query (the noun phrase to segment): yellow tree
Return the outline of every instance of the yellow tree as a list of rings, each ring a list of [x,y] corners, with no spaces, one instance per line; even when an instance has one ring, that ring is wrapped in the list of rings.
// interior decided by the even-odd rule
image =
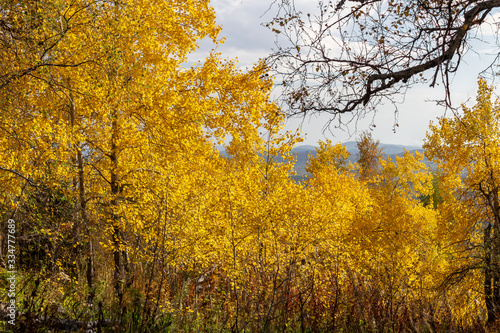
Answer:
[[[210,241],[213,217],[225,214],[218,199],[228,200],[227,187],[219,182],[228,168],[240,170],[239,177],[252,168],[247,183],[244,176],[237,181],[248,185],[266,178],[261,153],[265,151],[265,140],[259,136],[259,129],[274,130],[282,124],[283,116],[269,99],[272,80],[262,79],[265,68],[261,62],[248,72],[237,70],[233,62],[220,60],[220,55],[213,53],[205,61],[190,68],[184,68],[188,53],[196,50],[196,40],[207,37],[215,41],[220,28],[214,24],[214,13],[207,1],[112,1],[86,3],[83,12],[70,6],[66,14],[80,15],[85,23],[66,35],[54,54],[54,60],[68,60],[77,48],[82,56],[100,54],[93,61],[77,67],[49,66],[42,80],[29,75],[18,78],[23,83],[19,99],[2,100],[2,127],[3,158],[1,165],[5,200],[11,202],[21,192],[24,182],[30,182],[45,173],[40,165],[46,162],[57,164],[56,178],[51,180],[53,184],[71,183],[71,197],[80,212],[80,220],[74,221],[75,229],[86,232],[85,241],[98,247],[112,263],[114,288],[118,303],[122,303],[128,286],[142,276],[133,273],[140,267],[155,273],[159,280],[144,287],[148,295],[155,284],[160,299],[165,289],[162,278],[167,265],[192,269],[208,266],[214,255],[213,247],[224,247]],[[213,141],[222,142],[228,134],[232,138],[227,150],[236,158],[230,161],[223,160],[213,148]],[[288,138],[279,136],[271,141],[280,155],[280,148]],[[88,285],[92,289],[94,272],[89,269]],[[93,250],[89,245],[88,267],[92,266]],[[246,230],[236,223],[233,229],[240,233]],[[226,228],[229,222],[226,214],[221,222]],[[237,201],[243,197],[230,193]],[[238,184],[236,194],[244,187]]]
[[[359,157],[357,163],[359,166],[359,172],[361,180],[370,180],[378,173],[380,165],[380,161],[379,161],[382,156],[382,150],[379,146],[379,140],[375,141],[372,136],[370,132],[365,131],[361,133],[361,134],[357,141],[357,146],[359,153]]]
[[[450,118],[440,118],[438,124],[431,124],[424,147],[427,151],[427,156],[438,164],[440,175],[440,187],[443,191],[442,218],[439,227],[442,238],[450,261],[446,282],[455,283],[465,279],[469,281],[465,286],[466,290],[475,292],[476,297],[483,293],[489,323],[495,322],[499,318],[500,296],[500,204],[499,200],[500,180],[500,102],[491,100],[493,88],[488,86],[484,80],[480,78],[476,103],[472,108],[462,105],[462,113]],[[478,287],[482,284],[482,290]]]
[[[359,221],[368,221],[372,211],[373,202],[367,187],[357,176],[355,166],[347,162],[349,154],[344,146],[340,144],[333,145],[330,141],[320,142],[316,157],[310,157],[307,166],[307,170],[313,177],[306,182],[306,194],[303,206],[304,216],[304,233],[311,265],[311,269],[317,272],[317,283],[320,290],[327,291],[318,296],[324,305],[325,313],[331,313],[326,323],[329,330],[335,330],[338,325],[337,321],[360,301],[359,294],[357,299],[352,299],[349,295],[349,290],[366,276],[366,270],[364,258],[367,250],[360,246],[363,233],[358,233],[361,228]]]
[[[52,68],[76,67],[97,59],[101,54],[95,54],[88,52],[81,52],[72,41],[74,37],[90,27],[88,11],[92,6],[91,2],[83,0],[73,1],[43,1],[0,1],[0,10],[2,14],[0,28],[0,67],[1,71],[0,80],[0,93],[7,94],[18,89],[22,89],[25,79],[38,79],[43,80],[47,79],[46,73]],[[68,47],[72,48],[73,53],[68,53]],[[60,52],[67,53],[64,57],[60,56]]]
[[[396,316],[402,313],[398,305],[404,299],[413,301],[423,296],[422,292],[430,286],[431,278],[427,269],[433,265],[432,254],[432,243],[436,225],[435,211],[429,206],[425,207],[420,198],[430,194],[432,189],[432,176],[422,161],[423,156],[417,153],[414,155],[406,152],[402,157],[396,156],[395,160],[385,159],[379,159],[380,170],[370,182],[370,194],[373,201],[373,209],[368,219],[359,221],[361,227],[358,231],[365,250],[369,253],[365,260],[366,267],[369,271],[379,282],[385,293],[386,310],[391,318],[395,322]]]
[[[253,98],[246,97],[247,108],[239,110],[233,108],[232,125],[226,127],[233,138],[225,147],[230,158],[223,159],[213,186],[217,189],[213,191],[210,204],[206,205],[205,218],[210,222],[204,227],[207,232],[200,244],[207,244],[202,248],[212,253],[212,264],[216,263],[220,266],[231,285],[229,289],[233,298],[223,305],[229,309],[231,328],[239,331],[258,317],[261,325],[253,328],[268,327],[278,302],[278,291],[284,288],[283,284],[285,272],[290,263],[290,242],[289,235],[284,229],[284,224],[293,223],[287,218],[296,203],[298,186],[289,177],[293,165],[274,162],[275,157],[290,159],[289,151],[299,139],[296,132],[283,132],[284,116],[274,103],[267,102],[271,81],[265,81],[264,90]],[[236,98],[242,82],[236,84],[231,90]],[[259,113],[245,115],[250,110]],[[253,124],[244,118],[255,119]],[[249,296],[249,286],[254,292]],[[260,303],[256,303],[254,299],[260,299]],[[259,136],[259,131],[265,133]]]
[[[348,154],[344,146],[321,142],[317,157],[309,161],[308,170],[313,176],[308,185],[321,212],[317,217],[322,223],[316,222],[321,231],[317,233],[329,240],[330,246],[321,256],[327,260],[337,264],[344,276],[350,274],[367,289],[385,296],[379,299],[359,292],[359,299],[353,301],[353,305],[364,301],[381,302],[375,305],[383,310],[383,318],[390,318],[389,323],[373,321],[376,329],[398,329],[397,316],[403,315],[406,310],[403,300],[414,301],[422,297],[422,290],[432,284],[431,270],[427,269],[435,264],[432,259],[432,242],[436,224],[435,213],[430,207],[425,207],[419,198],[429,194],[431,190],[431,175],[421,161],[424,156],[407,153],[393,161],[382,158],[380,147],[366,132],[357,144],[360,150],[360,164],[347,166],[345,160]],[[397,326],[383,326],[392,323]],[[316,229],[310,225],[309,230]],[[344,286],[349,282],[343,280]]]

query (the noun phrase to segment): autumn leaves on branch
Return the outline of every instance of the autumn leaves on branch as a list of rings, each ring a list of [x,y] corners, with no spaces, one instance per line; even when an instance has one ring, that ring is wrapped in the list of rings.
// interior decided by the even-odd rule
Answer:
[[[394,160],[386,159],[375,141],[366,132],[358,141],[360,155],[357,163],[348,163],[348,154],[344,146],[322,141],[307,165],[309,177],[301,183],[293,182],[293,147],[303,140],[297,131],[283,131],[285,115],[271,99],[272,79],[263,60],[245,72],[215,52],[190,68],[185,62],[201,38],[210,38],[217,45],[220,28],[207,1],[62,1],[1,2],[0,34],[0,204],[3,220],[15,216],[24,288],[19,293],[27,332],[34,327],[36,318],[58,304],[79,314],[79,320],[101,320],[105,314],[123,329],[133,332],[170,327],[174,330],[267,331],[291,329],[356,330],[362,322],[376,330],[402,330],[417,325],[424,327],[431,312],[436,323],[473,327],[478,320],[496,321],[499,291],[497,253],[500,249],[498,206],[498,104],[491,101],[491,89],[481,80],[477,104],[471,109],[464,106],[462,116],[432,125],[426,143],[427,157],[440,165],[433,175],[423,163],[423,155],[406,153]],[[341,65],[328,80],[358,79],[382,70],[372,66],[351,71]],[[399,19],[418,14],[396,5],[389,13]],[[471,7],[455,4],[449,10],[467,14]],[[311,104],[312,98],[299,90],[294,91],[299,100]],[[317,75],[327,75],[327,63],[317,62]],[[432,12],[439,9],[423,4],[415,10]],[[366,4],[361,3],[354,18],[359,21]],[[221,156],[214,145],[223,145],[228,157]],[[420,62],[430,57],[420,48]],[[389,61],[402,66],[395,53]],[[451,34],[442,41],[450,44]]]

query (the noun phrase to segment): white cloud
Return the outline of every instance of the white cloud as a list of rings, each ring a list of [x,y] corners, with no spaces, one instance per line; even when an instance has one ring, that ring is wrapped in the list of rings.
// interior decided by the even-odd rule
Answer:
[[[212,0],[211,5],[215,10],[217,14],[218,19],[222,19],[233,12],[238,9],[238,6],[242,6],[243,0]]]
[[[396,105],[399,109],[398,122],[399,126],[394,134],[394,105],[388,104],[380,106],[374,119],[370,114],[357,122],[352,122],[348,131],[332,128],[333,135],[327,131],[321,131],[331,116],[325,115],[303,119],[293,119],[288,121],[287,128],[295,128],[302,124],[303,132],[309,133],[306,144],[314,144],[321,139],[329,138],[335,141],[344,141],[356,139],[355,129],[360,130],[369,129],[371,124],[375,122],[376,128],[372,127],[374,137],[384,143],[393,143],[409,145],[418,145],[422,143],[430,121],[444,114],[444,109],[427,100],[441,99],[443,95],[442,85],[431,89],[425,83],[409,89],[404,103]],[[259,58],[266,57],[272,50],[276,36],[268,29],[262,26],[263,22],[269,21],[276,13],[276,6],[268,10],[273,0],[212,0],[211,4],[215,8],[217,15],[217,23],[222,25],[223,29],[220,37],[226,37],[226,42],[218,48],[224,58],[239,59],[238,67],[251,67]],[[488,19],[493,23],[488,27],[482,28],[475,37],[486,40],[486,42],[472,42],[473,50],[462,59],[463,63],[452,83],[452,93],[453,103],[457,106],[469,99],[474,103],[474,98],[477,87],[477,76],[479,72],[489,65],[497,51],[492,45],[496,45],[491,29],[497,27],[492,24],[500,21],[500,17],[498,13]],[[295,0],[296,7],[303,12],[317,12],[317,0]],[[200,60],[206,57],[214,46],[210,43],[202,42],[200,50],[189,59]],[[330,46],[333,52],[338,51],[338,45],[332,40]]]

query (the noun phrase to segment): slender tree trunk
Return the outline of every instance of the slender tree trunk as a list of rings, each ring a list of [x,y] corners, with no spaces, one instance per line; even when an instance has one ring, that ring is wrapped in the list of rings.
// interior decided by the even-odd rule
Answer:
[[[123,231],[121,218],[116,211],[119,205],[119,197],[121,193],[118,171],[118,158],[119,152],[116,142],[117,144],[119,133],[119,128],[117,118],[119,113],[114,109],[112,116],[112,128],[110,156],[111,163],[110,178],[111,200],[110,204],[111,214],[111,221],[113,228],[113,254],[115,267],[114,274],[114,287],[120,306],[122,303],[125,290],[133,283],[130,267],[128,254],[125,243],[124,231]]]
[[[492,318],[492,322],[498,320],[498,311],[500,308],[500,276],[499,267],[500,269],[499,260],[499,236],[498,229],[494,227],[493,234],[492,244],[491,265],[492,269],[491,273],[492,277],[492,301],[493,299],[492,309],[494,313],[494,318]]]
[[[493,310],[495,313],[495,322],[498,318],[498,312],[500,309],[500,210],[499,203],[498,190],[493,190],[493,198],[494,220],[495,222],[492,228],[492,241],[491,239],[492,247],[491,254],[493,282]]]
[[[87,236],[88,240],[87,247],[87,273],[86,271],[87,283],[89,288],[88,303],[92,304],[95,296],[94,269],[94,259],[93,238],[92,236],[90,222],[87,211],[85,189],[85,180],[83,160],[81,149],[78,146],[77,150],[78,170],[79,194],[80,208],[83,222]]]
[[[118,206],[118,202],[117,198],[119,194],[119,180],[117,172],[118,166],[118,149],[116,145],[118,137],[117,110],[112,112],[112,126],[111,130],[112,132],[111,141],[110,158],[111,162],[110,179],[111,198],[110,207],[111,222],[113,226],[113,254],[115,267],[114,270],[114,287],[120,306],[121,306],[123,298],[125,274],[121,248],[123,247],[121,236],[121,226],[120,219],[116,212]]]
[[[86,275],[88,287],[89,288],[88,303],[92,305],[95,295],[94,270],[94,263],[93,259],[94,255],[93,246],[93,238],[91,232],[91,228],[87,210],[87,205],[85,183],[85,177],[83,155],[80,147],[78,143],[75,144],[76,152],[76,158],[78,174],[77,178],[79,198],[79,207],[85,232],[88,239],[86,258],[87,264],[87,270]],[[74,128],[75,124],[76,113],[74,101],[72,93],[69,94],[70,103],[70,115],[71,127]],[[77,223],[75,230],[78,235],[79,233],[79,227]],[[70,81],[68,78],[68,86],[70,86]]]
[[[493,293],[493,287],[494,273],[492,259],[492,240],[491,235],[492,231],[492,227],[489,222],[484,231],[484,247],[485,255],[484,259],[485,263],[484,274],[484,285],[485,303],[487,311],[488,319],[488,323],[492,323],[496,321],[495,299]]]

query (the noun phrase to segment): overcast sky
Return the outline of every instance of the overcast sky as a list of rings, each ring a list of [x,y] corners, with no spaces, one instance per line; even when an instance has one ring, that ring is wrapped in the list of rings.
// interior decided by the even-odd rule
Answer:
[[[424,84],[410,89],[403,104],[398,105],[399,113],[398,122],[399,126],[394,134],[394,115],[395,107],[391,105],[381,105],[374,119],[370,116],[350,126],[349,132],[333,128],[329,131],[322,131],[329,116],[287,120],[287,128],[295,128],[302,125],[303,132],[307,134],[305,144],[316,145],[317,141],[328,138],[335,142],[339,141],[343,142],[356,139],[356,127],[359,132],[369,128],[372,122],[377,126],[371,130],[374,137],[384,143],[411,145],[421,145],[430,121],[435,120],[444,114],[444,109],[427,100],[443,98],[443,91],[438,88],[430,88]],[[211,3],[217,14],[217,23],[222,25],[221,37],[225,37],[225,42],[219,49],[224,58],[238,58],[238,65],[243,68],[250,67],[260,58],[266,57],[275,47],[276,36],[261,24],[270,20],[276,12],[276,7],[269,7],[274,0],[212,0]],[[494,59],[492,55],[498,53],[498,49],[489,44],[478,41],[474,43],[474,52],[469,52],[465,58],[460,70],[453,80],[452,91],[454,104],[457,105],[468,100],[473,104],[477,87],[477,76],[480,70],[485,68]],[[205,57],[214,46],[202,41],[200,49],[195,56],[198,60]],[[297,0],[295,1],[314,12],[316,0]],[[488,30],[481,33],[488,35]]]

